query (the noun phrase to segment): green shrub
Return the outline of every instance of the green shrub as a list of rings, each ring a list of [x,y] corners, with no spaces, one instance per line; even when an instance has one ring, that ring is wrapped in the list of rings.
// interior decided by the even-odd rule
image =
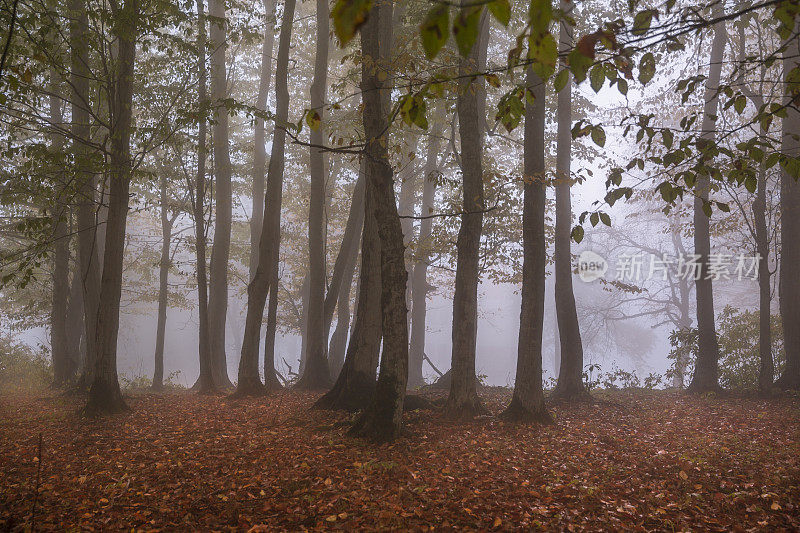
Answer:
[[[52,382],[53,378],[51,361],[47,350],[41,345],[37,351],[23,343],[17,342],[8,335],[0,334],[0,389],[4,390],[13,389],[27,389],[48,387]]]

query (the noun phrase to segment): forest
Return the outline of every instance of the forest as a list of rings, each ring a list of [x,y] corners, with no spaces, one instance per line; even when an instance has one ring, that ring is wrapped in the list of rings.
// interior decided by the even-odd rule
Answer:
[[[800,0],[323,0],[0,0],[0,531],[600,530],[800,530]]]

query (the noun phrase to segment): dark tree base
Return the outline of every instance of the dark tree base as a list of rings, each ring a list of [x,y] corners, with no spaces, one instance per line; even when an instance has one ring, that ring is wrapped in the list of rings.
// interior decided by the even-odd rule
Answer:
[[[332,384],[327,366],[327,364],[321,365],[311,365],[307,364],[305,371],[293,388],[297,390],[315,391],[322,390],[326,390],[330,388]]]
[[[702,382],[692,381],[692,383],[687,387],[686,392],[690,394],[706,394],[710,393],[717,394],[721,394],[725,392],[723,388],[716,382],[712,382],[708,383]]]
[[[192,392],[202,395],[215,395],[221,393],[221,390],[214,384],[212,379],[208,379],[205,383],[199,377],[198,379],[189,390]]]
[[[411,394],[406,394],[404,402],[404,411],[425,410],[435,410],[435,405],[431,401],[424,397],[419,395]]]
[[[102,416],[113,415],[130,411],[130,407],[126,404],[118,387],[106,384],[94,383],[90,389],[87,404],[80,410],[80,415],[85,418],[97,418]]]
[[[450,370],[448,370],[434,382],[428,386],[432,389],[443,390],[449,390],[451,386],[451,374]]]
[[[446,417],[452,420],[469,420],[481,415],[489,414],[483,403],[476,393],[469,397],[464,399],[458,399],[448,398],[446,405],[445,403],[444,413]]]
[[[502,420],[515,423],[536,423],[548,425],[554,424],[554,420],[547,410],[543,403],[540,409],[532,409],[527,407],[514,395],[510,404],[498,417]]]
[[[150,386],[150,390],[154,392],[163,392],[165,387],[164,387],[163,383],[155,383],[155,382]]]
[[[593,402],[593,398],[585,387],[582,382],[580,385],[563,386],[559,387],[557,384],[550,397],[552,400],[560,402]]]
[[[318,409],[339,410],[344,410],[350,412],[354,412],[366,409],[372,399],[375,390],[376,384],[375,380],[371,380],[366,377],[352,376],[348,379],[339,379],[333,388],[316,401],[313,407]]]
[[[265,377],[265,382],[264,386],[268,392],[273,392],[283,390],[284,388],[274,371],[271,374],[267,373]]]
[[[268,393],[267,389],[259,378],[247,378],[241,380],[238,384],[235,390],[229,397],[235,399],[249,397],[253,397],[266,396]]]
[[[784,372],[784,374],[775,382],[774,386],[782,391],[793,391],[800,390],[800,373],[793,372],[791,373]]]
[[[374,408],[369,408],[362,415],[358,417],[352,428],[348,431],[348,435],[364,439],[377,444],[394,441],[402,435],[402,426],[394,423],[391,417],[385,416],[375,413]]]

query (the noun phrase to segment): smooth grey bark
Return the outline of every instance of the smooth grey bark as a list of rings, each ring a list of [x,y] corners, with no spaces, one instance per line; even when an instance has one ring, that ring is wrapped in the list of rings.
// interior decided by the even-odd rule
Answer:
[[[75,161],[78,196],[76,213],[77,223],[79,278],[83,292],[84,334],[86,357],[77,384],[79,390],[88,389],[96,358],[96,330],[100,288],[101,265],[96,244],[97,222],[95,210],[97,205],[95,171],[92,167],[88,144],[91,136],[89,82],[91,78],[88,42],[88,16],[84,0],[69,0],[69,32],[71,72],[70,76],[71,96],[71,128],[73,156]]]
[[[278,260],[283,177],[284,171],[286,131],[288,120],[289,94],[288,87],[288,69],[291,34],[296,4],[295,0],[286,0],[279,38],[279,45],[275,78],[276,100],[276,122],[273,137],[272,150],[268,168],[267,185],[265,200],[265,214],[259,245],[259,258],[255,273],[248,287],[248,302],[238,375],[236,396],[265,394],[266,389],[260,378],[258,370],[260,332],[265,306],[273,271]]]
[[[256,116],[254,130],[254,150],[252,184],[252,193],[253,209],[250,224],[250,238],[251,242],[249,267],[250,281],[253,278],[258,259],[258,245],[263,224],[265,187],[266,161],[266,126],[264,118]],[[258,92],[255,104],[257,110],[266,111],[272,72],[272,56],[274,44],[274,29],[275,9],[274,0],[264,0],[263,4],[266,16],[261,58],[261,71]]]
[[[198,60],[198,103],[201,110],[201,118],[198,125],[197,170],[194,189],[193,214],[195,225],[196,273],[198,294],[199,338],[199,363],[200,373],[195,388],[200,394],[214,393],[218,387],[214,374],[211,356],[210,327],[208,297],[208,282],[206,260],[205,212],[204,205],[205,195],[207,150],[206,146],[207,132],[207,121],[205,114],[208,105],[207,90],[206,45],[206,22],[204,0],[197,0],[198,24],[197,46],[199,55]]]
[[[309,234],[309,295],[306,328],[307,343],[306,362],[303,373],[296,386],[300,389],[315,390],[326,388],[331,385],[331,380],[327,357],[328,330],[325,326],[324,315],[326,264],[324,243],[325,225],[325,207],[326,161],[324,149],[324,110],[327,92],[327,77],[329,46],[329,7],[328,0],[317,0],[316,18],[317,28],[314,75],[310,91],[311,99],[311,111],[317,113],[321,121],[317,128],[312,128],[310,134],[310,191],[308,236]]]
[[[800,278],[797,274],[797,269],[800,264],[800,197],[800,185],[797,175],[791,175],[784,165],[781,174],[781,246],[779,292],[780,313],[783,327],[786,362],[783,373],[776,383],[779,388],[786,390],[800,390]],[[783,119],[781,153],[796,158],[800,157],[800,94],[787,92],[784,99],[787,116]],[[788,42],[784,43],[786,47],[783,53],[783,66],[784,88],[790,87],[789,80],[790,73],[794,70],[800,68],[800,45],[797,38],[797,33],[800,29],[800,21],[797,21],[792,39]]]
[[[81,345],[84,338],[83,313],[83,288],[80,276],[79,262],[76,258],[73,262],[73,267],[72,278],[70,286],[66,317],[67,348],[67,352],[74,370],[73,378],[83,363],[83,355],[81,351]]]
[[[694,203],[694,247],[701,266],[699,278],[696,282],[698,341],[698,350],[693,378],[687,390],[691,392],[701,393],[719,390],[718,377],[718,365],[719,351],[715,323],[712,280],[707,278],[709,254],[711,250],[709,228],[709,218],[703,211],[704,202],[708,201],[711,184],[709,175],[705,172],[697,178]],[[716,120],[718,104],[718,95],[722,63],[727,37],[725,22],[715,25],[710,56],[710,67],[705,89],[703,117],[700,138],[713,143],[716,133]],[[722,9],[719,3],[714,5],[713,16],[718,17],[722,15]]]
[[[425,351],[427,296],[431,288],[427,280],[427,270],[430,259],[430,241],[432,233],[432,218],[422,218],[419,225],[419,233],[413,261],[413,268],[411,276],[411,302],[412,300],[408,388],[416,388],[425,384],[422,371]],[[444,106],[440,105],[433,115],[433,126],[428,141],[423,169],[423,187],[421,203],[420,216],[429,217],[434,208],[436,182],[437,182],[438,161],[444,117]]]
[[[113,82],[114,86],[113,99],[111,103],[113,120],[110,133],[110,178],[108,219],[106,225],[104,260],[96,329],[97,356],[87,402],[82,411],[83,416],[95,416],[128,410],[120,390],[116,365],[123,263],[130,183],[133,171],[130,150],[130,142],[132,119],[134,72],[139,14],[138,0],[126,0],[120,9],[115,10],[113,32],[117,39],[118,49]]]
[[[572,221],[571,198],[571,125],[572,115],[571,74],[568,74],[568,80],[564,88],[558,93],[557,129],[556,184],[555,190],[556,206],[554,266],[555,274],[555,303],[559,336],[560,366],[557,385],[552,395],[564,399],[573,399],[587,396],[588,392],[584,385],[582,376],[583,364],[583,349],[573,289],[571,246],[571,229]],[[573,28],[563,20],[560,26],[559,52],[565,58],[573,46]],[[561,0],[561,8],[566,14],[572,10],[571,0]]]
[[[269,300],[267,306],[267,320],[265,336],[264,355],[264,383],[267,391],[279,390],[283,388],[281,383],[277,376],[275,366],[275,343],[277,328],[278,293],[279,281],[279,261],[277,260],[272,263],[269,284]],[[280,248],[280,233],[275,239],[277,248]],[[276,249],[276,254],[280,251]]]
[[[164,352],[167,312],[168,298],[168,282],[169,270],[171,262],[170,253],[172,233],[175,218],[169,216],[167,186],[167,179],[163,172],[160,178],[160,214],[162,234],[162,244],[159,268],[159,285],[157,319],[156,335],[154,359],[154,373],[151,388],[157,390],[163,389],[164,367]]]
[[[357,258],[364,217],[364,199],[365,181],[364,172],[360,170],[354,189],[344,233],[342,237],[340,249],[336,258],[327,293],[325,298],[324,315],[326,338],[331,326],[334,312],[340,298],[340,291],[345,288],[347,273],[351,261]]]
[[[361,260],[355,318],[346,353],[344,364],[333,387],[315,403],[315,407],[326,409],[339,409],[353,411],[364,409],[372,397],[376,382],[376,372],[382,335],[381,280],[381,267],[380,263],[381,245],[374,217],[374,198],[373,185],[365,178],[363,227],[361,241]],[[366,174],[366,155],[362,160],[362,174]]]
[[[224,0],[209,0],[209,16],[213,18],[209,26],[209,35],[212,48],[210,66],[210,79],[211,101],[214,118],[212,129],[215,187],[215,199],[216,215],[210,265],[209,305],[210,345],[213,370],[216,384],[225,388],[232,387],[227,371],[226,340],[226,323],[228,304],[228,269],[232,224],[232,201],[231,168],[229,149],[229,122],[227,106],[222,102],[228,97],[226,72],[227,26],[226,13]]]
[[[391,78],[387,70],[391,53],[392,29],[392,1],[386,0],[373,7],[360,31],[363,56],[374,61],[362,61],[363,120],[366,144],[364,156],[367,182],[374,199],[372,206],[380,244],[381,292],[381,305],[383,344],[379,374],[372,399],[364,412],[351,429],[351,434],[379,442],[392,441],[400,435],[408,372],[408,337],[406,295],[407,274],[404,257],[403,235],[395,198],[393,170],[390,164],[387,146],[389,122],[389,94],[391,87],[384,81]]]
[[[363,229],[364,213],[364,200],[365,178],[363,172],[360,172],[354,188],[350,209],[341,248],[337,257],[337,264],[341,256],[346,260],[337,295],[337,320],[336,327],[331,338],[329,348],[329,368],[331,376],[337,378],[342,369],[344,362],[351,316],[350,311],[350,295],[359,251],[357,239]],[[326,298],[326,307],[336,281],[333,275],[330,292]],[[346,244],[349,229],[352,229],[352,242]],[[330,321],[326,326],[329,330]],[[345,246],[347,251],[345,256]]]
[[[477,290],[480,276],[479,267],[480,243],[485,205],[483,181],[482,150],[485,113],[480,114],[486,103],[481,101],[485,79],[481,76],[472,79],[469,74],[478,71],[478,60],[487,41],[480,39],[473,47],[468,57],[461,59],[459,69],[461,77],[458,88],[457,107],[461,145],[461,163],[463,178],[461,224],[457,240],[457,262],[453,303],[451,384],[445,410],[446,416],[458,419],[471,418],[486,411],[477,395],[477,384],[475,368],[477,327]],[[485,24],[485,14],[481,24]]]
[[[526,76],[526,82],[534,97],[534,103],[526,102],[524,134],[523,249],[523,277],[517,365],[514,391],[511,402],[501,416],[509,420],[551,423],[552,419],[546,409],[542,384],[542,344],[546,269],[545,214],[546,192],[545,159],[545,84],[529,67]]]

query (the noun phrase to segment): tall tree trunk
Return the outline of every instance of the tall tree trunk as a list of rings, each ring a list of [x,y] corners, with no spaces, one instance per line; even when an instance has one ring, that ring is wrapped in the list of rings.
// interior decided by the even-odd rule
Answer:
[[[229,151],[229,129],[228,110],[223,102],[227,97],[226,59],[227,41],[227,24],[224,0],[209,0],[209,14],[213,19],[210,24],[209,35],[212,47],[210,72],[212,108],[214,112],[213,135],[213,144],[216,216],[210,266],[209,317],[212,366],[217,386],[232,387],[227,371],[226,342],[226,323],[228,304],[228,268],[232,223],[232,204],[231,167]]]
[[[248,303],[238,376],[236,396],[265,394],[266,389],[260,379],[258,369],[260,332],[266,300],[278,255],[285,151],[286,127],[288,120],[289,94],[288,87],[288,65],[292,29],[296,0],[286,0],[281,27],[275,79],[276,93],[276,121],[268,170],[265,204],[265,215],[259,245],[259,258],[254,277],[248,286]]]
[[[56,203],[53,207],[53,277],[52,302],[50,322],[51,328],[51,349],[54,377],[53,387],[61,387],[71,381],[73,371],[68,351],[66,326],[69,285],[69,252],[70,238],[68,230],[69,211],[67,207],[65,184],[60,169],[53,165],[53,182]],[[55,130],[62,127],[60,76],[55,66],[51,66],[49,74],[49,120],[53,130],[50,135],[51,151],[55,157],[59,157],[64,147],[64,136]],[[58,20],[54,5],[49,1],[48,6],[52,11],[53,20]]]
[[[542,384],[542,347],[546,268],[545,215],[546,192],[544,143],[545,131],[545,83],[529,68],[527,72],[527,84],[534,96],[534,103],[526,103],[524,133],[523,249],[523,277],[517,365],[514,391],[511,403],[503,413],[503,417],[512,420],[550,423],[552,419],[546,409]]]
[[[78,273],[83,293],[84,333],[86,356],[77,385],[78,390],[88,389],[96,358],[96,336],[97,314],[99,300],[101,267],[97,252],[96,243],[97,226],[95,213],[96,205],[96,182],[89,152],[90,133],[90,107],[89,82],[91,78],[88,42],[88,16],[84,0],[70,0],[69,32],[71,69],[70,84],[72,90],[71,101],[71,128],[73,156],[75,161],[78,193],[77,211],[78,261],[79,266]]]
[[[395,198],[393,172],[389,159],[387,145],[389,122],[389,86],[382,80],[391,79],[386,71],[391,53],[392,27],[392,2],[388,0],[376,5],[361,28],[362,55],[375,61],[362,61],[363,118],[366,144],[365,151],[366,176],[374,198],[373,211],[380,242],[381,292],[383,347],[379,374],[372,400],[363,414],[351,429],[351,433],[375,441],[390,441],[399,436],[402,428],[402,418],[408,372],[408,339],[406,295],[407,273],[404,260],[403,236]]]
[[[251,241],[249,270],[250,280],[254,277],[258,259],[258,247],[263,224],[264,208],[266,164],[266,134],[265,119],[256,116],[254,131],[254,151],[252,185],[252,195],[253,209],[250,224],[250,237]],[[261,72],[258,93],[255,106],[260,111],[266,111],[272,71],[272,57],[274,41],[274,25],[275,11],[274,0],[263,0],[266,17],[264,39],[262,46],[261,67]]]
[[[159,285],[158,308],[154,362],[154,373],[151,387],[155,390],[163,390],[164,366],[164,351],[168,296],[168,279],[170,263],[170,253],[172,230],[172,224],[169,217],[166,175],[162,173],[160,181],[161,224],[162,232],[162,245],[159,272]]]
[[[331,382],[327,358],[328,331],[325,327],[324,318],[326,263],[324,244],[325,222],[325,186],[326,182],[325,153],[321,147],[325,138],[323,124],[320,122],[317,128],[311,128],[310,137],[310,182],[309,221],[309,301],[306,327],[308,347],[304,372],[297,384],[297,388],[313,390],[330,387]],[[316,51],[313,82],[311,88],[311,111],[317,114],[321,121],[324,117],[324,110],[327,91],[327,78],[329,43],[329,7],[328,0],[317,0],[316,20],[317,24]]]
[[[459,69],[462,77],[459,83],[457,106],[461,144],[461,156],[463,180],[463,211],[457,242],[457,261],[453,310],[451,384],[445,411],[450,418],[470,418],[485,411],[477,393],[477,384],[475,368],[477,327],[477,290],[479,282],[479,258],[484,206],[484,197],[482,159],[482,135],[485,116],[480,113],[482,106],[479,95],[483,94],[484,77],[471,78],[468,74],[476,72],[478,60],[485,42],[481,39],[474,46],[468,57],[461,60]],[[481,17],[486,18],[486,12]]]
[[[588,393],[583,383],[582,375],[583,365],[583,350],[573,288],[571,246],[571,228],[572,222],[571,199],[571,118],[572,114],[571,81],[569,74],[567,83],[558,94],[557,129],[556,184],[555,190],[556,202],[555,249],[555,302],[561,354],[558,381],[554,392],[554,396],[566,399],[585,397]],[[560,54],[565,58],[573,46],[572,27],[563,20],[560,26]],[[566,14],[572,10],[571,0],[561,0],[561,8]]]
[[[195,387],[200,394],[208,394],[217,390],[218,384],[215,378],[211,353],[210,328],[206,258],[205,212],[204,206],[205,196],[207,150],[206,146],[207,132],[206,106],[208,105],[207,94],[206,45],[206,20],[203,0],[197,0],[198,24],[198,101],[201,112],[201,118],[198,125],[198,135],[197,156],[198,160],[193,207],[193,216],[195,224],[196,264],[196,273],[198,293],[199,337],[199,376]]]
[[[130,151],[130,141],[132,118],[134,71],[139,12],[138,0],[126,0],[122,6],[114,15],[114,33],[118,41],[118,52],[113,91],[111,132],[109,210],[108,214],[97,326],[97,357],[87,403],[83,409],[85,417],[116,413],[129,409],[122,398],[117,375],[117,346],[124,251],[130,184],[133,169]]]
[[[707,276],[709,255],[711,250],[709,228],[709,218],[703,211],[704,201],[708,201],[711,186],[709,174],[705,173],[697,178],[694,205],[694,240],[695,254],[699,255],[700,275],[696,283],[698,338],[698,351],[693,378],[688,388],[691,392],[701,393],[719,390],[718,377],[718,368],[719,348],[716,334],[712,282]],[[710,58],[710,68],[705,91],[701,139],[713,142],[716,134],[716,119],[718,103],[718,93],[722,62],[727,38],[725,22],[715,25]],[[715,4],[712,16],[717,17],[722,15],[721,4]]]
[[[376,372],[382,335],[381,316],[381,245],[374,217],[374,198],[373,185],[366,178],[366,155],[362,160],[361,173],[365,175],[363,228],[361,242],[361,260],[355,318],[343,366],[332,389],[318,400],[315,406],[319,408],[354,411],[364,409],[372,397],[376,381]]]
[[[800,389],[800,278],[795,271],[800,262],[800,197],[800,176],[790,174],[787,168],[783,166],[781,176],[781,246],[779,292],[780,312],[783,326],[786,361],[784,371],[776,383],[779,388],[795,390]],[[800,109],[800,95],[795,92],[786,94],[785,103],[789,104],[786,109],[787,114],[782,123],[782,153],[796,158],[800,157]],[[800,21],[797,21],[791,42],[787,42],[783,57],[783,72],[785,87],[790,87],[789,80],[790,73],[800,67],[800,44],[795,36],[800,29]]]
[[[752,207],[755,230],[756,249],[759,260],[758,266],[759,300],[759,352],[760,360],[758,382],[759,392],[762,396],[769,394],[773,386],[775,368],[772,353],[771,318],[771,295],[769,263],[769,240],[766,217],[767,185],[766,172],[762,165],[759,173],[756,197]]]
[[[408,388],[416,388],[425,384],[422,371],[425,351],[427,297],[430,287],[427,280],[427,270],[430,259],[430,240],[432,232],[432,218],[425,218],[421,218],[419,226],[419,232],[411,279],[411,297],[412,301]],[[440,105],[433,115],[433,128],[429,138],[423,172],[424,179],[420,215],[424,217],[429,217],[434,209],[435,193],[439,152],[441,145],[442,126],[444,121],[444,106]]]

